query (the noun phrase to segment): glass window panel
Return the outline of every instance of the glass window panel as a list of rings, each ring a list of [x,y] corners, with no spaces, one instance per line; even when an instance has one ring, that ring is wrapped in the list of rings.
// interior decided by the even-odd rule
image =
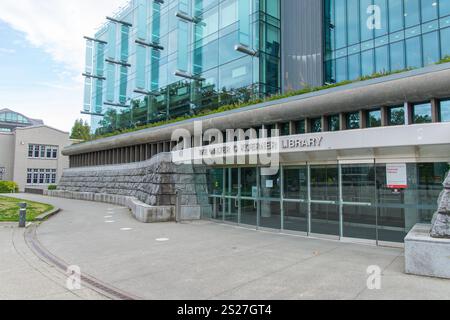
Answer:
[[[109,23],[108,30],[108,38],[107,53],[109,58],[115,60],[116,54],[115,55],[116,49],[116,29],[117,25],[114,23]]]
[[[382,124],[381,114],[381,110],[373,110],[367,112],[367,127],[369,128],[376,127],[380,127]]]
[[[311,122],[311,132],[315,133],[322,132],[322,119],[320,118],[315,118],[310,120]]]
[[[440,101],[440,121],[443,122],[450,122],[450,100],[444,100]]]
[[[229,0],[222,3],[221,2],[219,13],[220,11],[220,29],[222,29],[228,26],[237,22],[238,20],[237,0]]]
[[[287,230],[301,232],[308,232],[308,205],[304,203],[284,202],[284,230]]]
[[[302,134],[306,133],[306,128],[305,121],[304,119],[296,122],[295,127],[295,134]]]
[[[363,76],[368,76],[374,74],[375,70],[374,65],[374,51],[373,49],[371,50],[365,51],[361,53],[362,77]]]
[[[389,24],[390,32],[393,32],[398,31],[404,28],[404,17],[403,6],[403,2],[399,0],[395,1],[388,1],[389,7]]]
[[[127,26],[123,25],[121,28],[121,60],[126,62],[128,60],[129,48],[129,29],[131,29]]]
[[[403,125],[405,124],[405,110],[403,106],[399,106],[397,107],[392,107],[388,108],[388,125],[390,126]]]
[[[374,5],[378,7],[380,9],[381,27],[380,29],[376,28],[375,31],[375,37],[377,37],[388,34],[388,17],[387,0],[374,0]]]
[[[347,57],[343,57],[336,60],[336,82],[338,82],[338,83],[343,81],[348,80],[347,71]]]
[[[92,85],[92,78],[86,77],[85,81],[84,92],[84,111],[89,112],[91,111]]]
[[[250,29],[251,31],[250,14],[250,7],[251,5],[250,0],[238,0],[239,2],[239,9],[238,7],[239,15],[239,42],[242,44],[247,45],[247,46],[251,44],[250,39],[251,41]],[[268,1],[271,2],[278,2],[276,1]]]
[[[443,58],[449,56],[450,56],[450,28],[445,28],[440,31],[441,33],[441,57]]]
[[[406,59],[407,67],[410,68],[420,68],[422,65],[422,56],[421,51],[422,53],[421,42],[421,37],[415,37],[406,40]]]
[[[346,9],[346,0],[335,0],[335,34],[336,48],[341,48],[347,46],[347,27],[346,16],[347,18]]]
[[[355,12],[359,12],[359,0],[349,0],[347,1],[347,5],[348,35],[348,44],[351,45],[355,44],[359,42],[360,42],[360,38],[359,34],[360,30],[359,24],[360,20],[358,16]]]
[[[179,70],[187,72],[188,70],[188,50],[189,46],[188,35],[189,37],[188,28],[188,23],[184,21],[179,20],[178,23],[178,42],[177,67]]]
[[[373,0],[361,0],[360,3],[360,15],[361,21],[360,19],[361,37],[361,41],[371,40],[374,36],[373,24],[369,29],[369,27],[370,23],[369,18],[371,14],[367,13],[370,8],[373,4]]]
[[[405,19],[405,23],[406,27],[410,27],[416,25],[420,23],[420,0],[404,0]]]
[[[438,1],[436,0],[421,0],[422,12],[422,22],[433,20],[438,18]]]
[[[413,110],[413,123],[417,124],[426,123],[431,123],[432,121],[432,110],[431,103],[425,103],[423,104],[417,104],[412,106]]]
[[[328,131],[334,132],[335,131],[339,131],[340,129],[340,116],[338,115],[333,115],[328,117]]]
[[[360,116],[359,112],[353,112],[355,113],[350,113],[346,115],[347,127],[347,129],[351,130],[354,129],[359,129],[360,127]]]
[[[145,89],[146,88],[145,84],[146,66],[146,49],[144,46],[138,45],[136,47],[136,87],[141,89]]]
[[[116,69],[115,65],[111,63],[107,63],[107,89],[106,98],[109,102],[113,102],[114,101],[115,91],[114,93],[115,83],[115,73]]]
[[[147,1],[145,0],[140,0],[138,1],[137,14],[137,37],[142,40],[146,40],[147,36]]]
[[[338,174],[338,170],[337,166],[329,165],[330,166],[325,165],[321,166],[311,166],[311,199],[321,201],[337,201],[339,193],[338,190],[339,181]]]
[[[450,1],[446,0],[440,0],[439,3],[439,7],[440,15],[441,17],[445,16],[450,15]]]
[[[401,70],[405,69],[405,50],[404,41],[399,41],[401,42],[397,42],[390,45],[390,57],[391,69],[392,71]]]
[[[378,73],[384,73],[389,72],[389,59],[388,46],[384,46],[375,49],[375,53],[376,71]]]
[[[361,75],[361,71],[360,54],[356,54],[348,57],[348,64],[349,80],[354,80],[358,79]]]
[[[439,36],[438,32],[432,32],[423,35],[423,57],[424,65],[428,65],[433,64],[439,61],[440,60],[439,43]]]
[[[308,200],[308,185],[307,170],[306,166],[301,168],[284,168],[284,198],[288,199],[297,200]]]

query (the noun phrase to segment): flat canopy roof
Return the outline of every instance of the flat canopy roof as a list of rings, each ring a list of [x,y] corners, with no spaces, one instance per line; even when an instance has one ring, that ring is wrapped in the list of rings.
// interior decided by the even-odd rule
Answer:
[[[435,98],[441,98],[450,97],[450,63],[446,63],[392,75],[310,93],[258,104],[247,107],[213,115],[201,117],[180,122],[115,136],[71,146],[64,149],[63,154],[67,156],[141,144],[165,141],[169,141],[175,129],[184,129],[194,132],[194,122],[201,121],[204,130],[215,128],[221,130],[241,128],[245,129],[266,124],[352,111],[382,106],[403,104],[405,102],[420,102]]]

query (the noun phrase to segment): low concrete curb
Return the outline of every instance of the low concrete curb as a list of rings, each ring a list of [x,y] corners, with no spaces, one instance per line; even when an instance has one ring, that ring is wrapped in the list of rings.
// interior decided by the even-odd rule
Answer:
[[[129,197],[125,196],[93,193],[85,192],[87,193],[80,192],[45,190],[44,195],[52,197],[56,197],[77,200],[100,202],[123,206],[130,209],[137,220],[144,223],[166,222],[175,221],[175,208],[171,206],[151,206],[144,203],[133,197]]]
[[[44,221],[57,214],[62,210],[59,208],[54,208],[54,209],[48,212],[44,213],[40,215],[35,218],[35,221],[40,222]]]

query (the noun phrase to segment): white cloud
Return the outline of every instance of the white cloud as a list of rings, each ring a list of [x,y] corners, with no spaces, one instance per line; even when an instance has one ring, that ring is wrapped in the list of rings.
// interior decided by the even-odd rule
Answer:
[[[79,0],[75,1],[59,0],[0,0],[0,19],[7,23],[13,28],[24,33],[28,41],[34,46],[41,48],[50,54],[55,61],[65,64],[70,70],[78,73],[82,70],[84,62],[84,35],[93,35],[97,27],[101,25],[105,20],[105,16],[109,15],[119,7],[127,2],[126,0]]]
[[[0,46],[0,54],[14,54],[16,51],[14,49],[2,48]]]

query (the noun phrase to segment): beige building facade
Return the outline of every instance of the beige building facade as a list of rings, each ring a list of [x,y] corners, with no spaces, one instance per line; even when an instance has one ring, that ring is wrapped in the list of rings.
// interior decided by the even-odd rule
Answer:
[[[26,188],[37,189],[47,189],[49,185],[57,185],[64,169],[69,168],[69,159],[61,154],[61,150],[75,142],[69,138],[69,133],[44,125],[37,125],[28,127],[16,128],[10,132],[0,132],[0,180],[15,181],[19,186],[20,192],[24,192]]]

